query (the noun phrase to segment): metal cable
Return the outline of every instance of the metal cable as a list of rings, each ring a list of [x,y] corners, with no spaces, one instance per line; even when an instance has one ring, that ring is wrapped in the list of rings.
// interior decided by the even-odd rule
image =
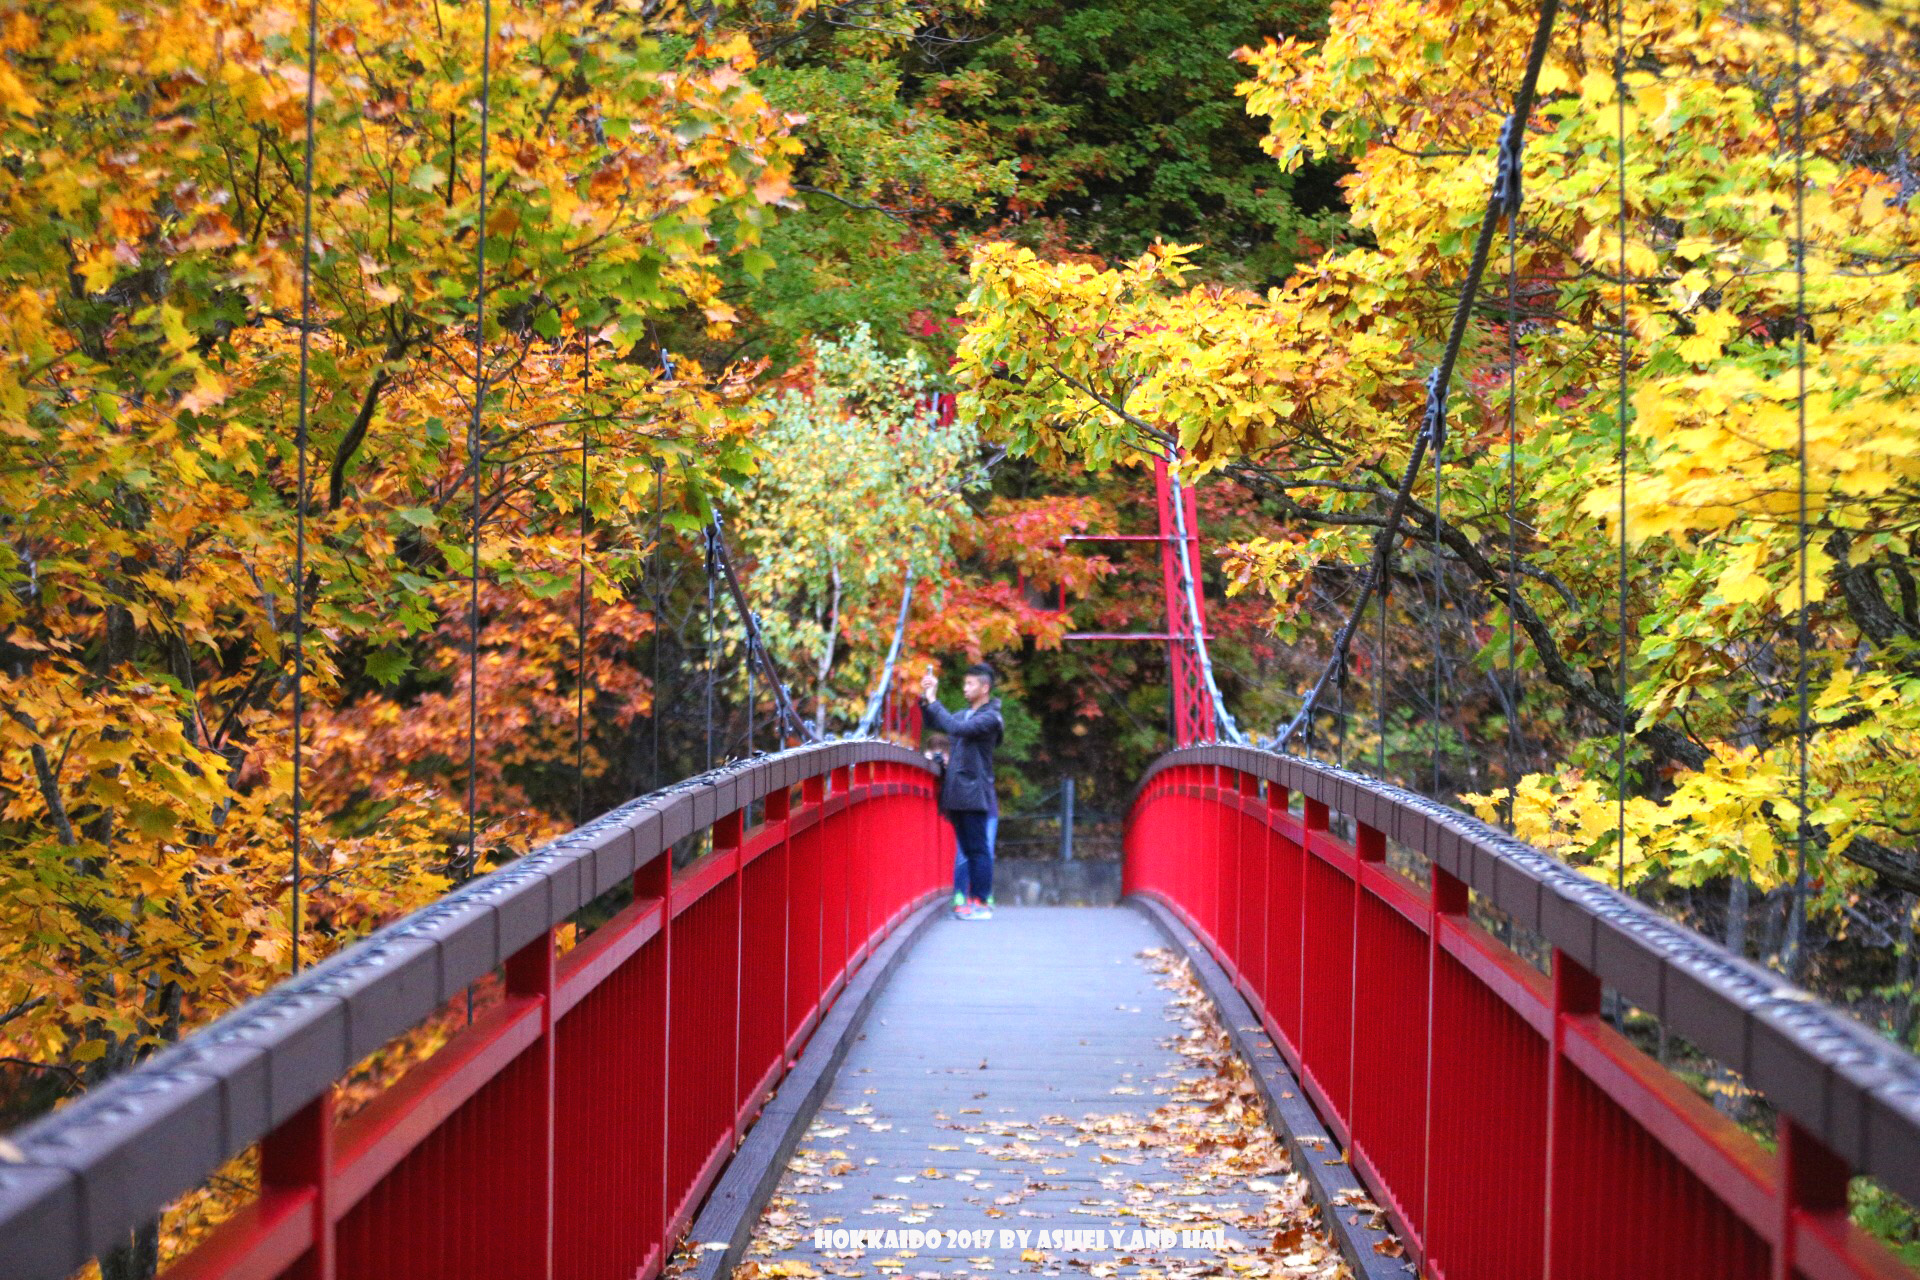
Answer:
[[[1448,390],[1485,269],[1505,192],[1495,183],[1480,226],[1441,359],[1427,380],[1428,393],[1422,428],[1414,440],[1407,467],[1390,507],[1386,523],[1376,538],[1372,560],[1353,607],[1336,636],[1334,652],[1292,720],[1282,730],[1273,745],[1283,750],[1310,716],[1335,672],[1346,659],[1359,620],[1376,589],[1389,577],[1391,554],[1427,449],[1443,435]],[[1557,0],[1543,0],[1524,72],[1513,102],[1512,116],[1524,122],[1530,117],[1538,80],[1559,6]]]
[[[1619,0],[1616,7],[1614,71],[1618,141],[1618,257],[1620,291],[1618,313],[1618,536],[1617,601],[1619,713],[1616,758],[1617,823],[1616,888],[1624,893],[1626,838],[1625,815],[1628,729],[1627,484],[1628,340],[1627,296],[1629,287],[1626,242],[1628,225],[1625,105],[1625,0]]]
[[[1379,597],[1378,640],[1375,659],[1376,672],[1375,678],[1376,711],[1378,724],[1377,763],[1379,774],[1383,780],[1387,775],[1387,704],[1388,618],[1390,583],[1383,580],[1380,586]]]
[[[1335,684],[1335,762],[1338,767],[1346,768],[1345,750],[1347,725],[1347,712],[1345,694],[1348,673],[1343,669],[1337,678]]]
[[[711,771],[713,766],[714,698],[714,615],[716,562],[713,530],[710,525],[705,531],[705,580],[706,602],[704,661],[704,769]]]
[[[318,0],[309,0],[304,150],[300,320],[296,433],[295,554],[293,581],[293,613],[292,842],[290,940],[290,970],[297,974],[301,968],[301,915],[304,797],[301,784],[303,761],[306,522],[312,303],[313,203],[316,120]]]
[[[1510,833],[1514,828],[1514,809],[1524,747],[1520,725],[1520,685],[1517,662],[1516,602],[1520,586],[1517,526],[1517,422],[1518,312],[1517,231],[1522,201],[1522,152],[1524,121],[1510,115],[1502,134],[1502,172],[1505,180],[1503,194],[1506,198],[1508,275],[1507,288],[1508,388],[1506,420],[1507,436],[1507,526],[1509,537],[1509,557],[1507,619],[1508,677],[1510,684],[1508,749],[1509,755],[1509,793],[1505,823]]]
[[[579,598],[577,623],[578,659],[576,698],[576,824],[584,824],[586,804],[585,749],[586,732],[585,717],[587,657],[588,596],[587,551],[591,413],[583,414],[580,447],[580,470],[577,589]],[[582,405],[590,392],[591,354],[592,334],[583,332],[582,349]]]
[[[1432,729],[1430,794],[1436,799],[1441,798],[1441,773],[1443,718],[1443,629],[1441,617],[1444,604],[1443,559],[1441,544],[1443,492],[1443,466],[1446,437],[1444,426],[1434,436],[1432,447],[1433,473],[1433,518],[1432,565],[1433,603],[1430,618],[1431,701]]]
[[[721,515],[716,509],[706,530],[711,558],[719,577],[726,585],[740,615],[746,635],[747,649],[742,661],[759,664],[773,698],[775,714],[782,737],[794,737],[803,743],[815,741],[817,737],[811,724],[799,716],[760,633],[757,620],[749,606],[745,594],[726,548]]]
[[[1169,454],[1167,477],[1177,540],[1175,559],[1179,569],[1179,583],[1188,624],[1192,631],[1195,654],[1214,715],[1216,731],[1230,743],[1244,744],[1246,740],[1226,705],[1215,679],[1198,607],[1197,586],[1193,579],[1189,548],[1193,545],[1189,537],[1184,512],[1184,492],[1173,469],[1175,459]]]
[[[466,872],[469,876],[478,870],[477,831],[477,727],[479,671],[479,577],[481,569],[482,496],[481,477],[483,454],[482,411],[486,390],[484,335],[486,295],[486,236],[489,151],[492,0],[483,0],[483,34],[480,131],[477,181],[476,268],[474,351],[474,396],[469,431],[469,464],[472,474],[471,555],[469,579],[469,693],[467,787],[468,847]]]
[[[481,553],[482,504],[481,477],[484,449],[482,439],[482,412],[486,389],[484,346],[486,287],[485,267],[489,146],[492,0],[483,0],[483,31],[480,138],[477,176],[476,267],[474,353],[474,395],[468,442],[472,497],[469,587],[469,683],[467,789],[468,846],[465,871],[469,877],[478,872],[477,827],[477,726],[479,670],[479,612],[478,593]],[[465,1023],[472,1025],[475,1007],[472,984],[465,989]]]
[[[662,569],[660,561],[663,523],[662,517],[663,461],[656,455],[652,461],[655,483],[653,519],[653,538],[648,565],[652,634],[652,676],[650,710],[651,747],[650,788],[657,789],[661,784],[661,740],[659,716],[659,701],[661,678],[661,639]]]
[[[897,620],[878,684],[870,696],[854,735],[861,738],[873,736],[876,725],[884,714],[885,701],[889,695],[910,614],[915,578],[914,570],[909,566],[906,573]]]
[[[1805,120],[1802,11],[1801,0],[1792,0],[1794,173],[1796,307],[1795,344],[1797,440],[1797,549],[1798,613],[1795,631],[1797,653],[1798,807],[1794,906],[1799,941],[1794,954],[1796,968],[1804,952],[1807,876],[1810,727],[1809,692],[1810,641],[1808,544],[1807,373],[1806,335],[1808,326],[1804,207],[1805,179]]]

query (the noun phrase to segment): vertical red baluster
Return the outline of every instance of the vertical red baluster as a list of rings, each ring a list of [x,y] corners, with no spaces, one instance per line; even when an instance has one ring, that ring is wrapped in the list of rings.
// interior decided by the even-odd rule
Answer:
[[[1261,780],[1255,779],[1254,801],[1260,806],[1249,818],[1253,834],[1252,856],[1255,860],[1253,874],[1244,891],[1253,896],[1252,948],[1247,968],[1260,1010],[1268,1017],[1272,1017],[1269,976],[1271,893],[1274,847],[1272,832],[1265,807],[1269,802],[1263,793],[1272,789]]]
[[[729,1100],[728,1111],[732,1145],[737,1145],[740,1137],[738,1115],[747,1083],[742,1080],[741,1045],[745,1032],[742,1015],[742,947],[744,908],[744,874],[740,859],[745,815],[743,810],[719,816],[712,829],[713,855],[730,866],[727,888],[715,891],[727,894],[727,911],[731,924],[725,929],[726,937],[717,941],[717,947],[731,951],[731,982],[721,981],[726,989],[714,992],[728,1007],[732,1042],[731,1061],[708,1061],[708,1070],[717,1070],[721,1086]]]
[[[1546,1277],[1578,1275],[1578,1267],[1592,1267],[1592,1258],[1584,1258],[1575,1226],[1580,1216],[1575,1209],[1577,1197],[1597,1190],[1580,1185],[1581,1145],[1597,1136],[1584,1130],[1572,1097],[1576,1069],[1565,1057],[1565,1035],[1570,1020],[1599,1015],[1602,988],[1598,978],[1556,948],[1553,953],[1553,1015],[1549,1060],[1545,1205]]]
[[[553,1277],[553,1227],[555,1155],[554,1028],[552,997],[555,973],[555,950],[552,930],[547,930],[542,937],[509,957],[505,968],[507,997],[532,997],[540,1001],[540,1032],[537,1041],[525,1051],[531,1067],[510,1105],[520,1112],[518,1128],[525,1134],[530,1148],[519,1154],[531,1164],[527,1202],[517,1209],[523,1216],[519,1226],[529,1267],[523,1274],[536,1279]]]
[[[671,971],[672,919],[670,894],[672,850],[669,846],[635,872],[633,884],[636,901],[657,900],[661,931],[646,944],[656,957],[649,961],[639,993],[641,1005],[636,1011],[639,1032],[653,1048],[642,1060],[643,1088],[634,1125],[636,1139],[649,1149],[640,1162],[645,1184],[639,1213],[646,1250],[642,1258],[654,1260],[656,1267],[665,1266],[665,1227],[672,1205],[669,1193],[669,1109],[673,1076],[672,1051]]]
[[[1357,856],[1353,898],[1353,912],[1350,928],[1353,941],[1349,986],[1352,996],[1349,1002],[1350,1013],[1347,1096],[1350,1100],[1349,1141],[1354,1146],[1362,1143],[1361,1118],[1362,1103],[1358,1085],[1359,1068],[1357,1064],[1364,1047],[1360,1033],[1360,994],[1366,989],[1363,954],[1363,899],[1366,894],[1363,878],[1367,864],[1385,864],[1385,843],[1382,833],[1365,825],[1356,825],[1355,851]],[[1376,998],[1394,999],[1390,991],[1381,991]]]
[[[853,815],[850,807],[851,767],[843,766],[830,771],[831,795],[847,801],[829,820],[825,845],[832,855],[828,863],[829,875],[822,888],[827,906],[829,945],[827,968],[836,984],[844,985],[846,966],[852,950],[851,896],[847,884],[854,871],[851,844]]]
[[[1802,1218],[1809,1216],[1837,1217],[1843,1220],[1847,1214],[1850,1170],[1846,1162],[1792,1120],[1782,1115],[1778,1122],[1780,1177],[1779,1227],[1773,1250],[1772,1280],[1792,1280],[1801,1273],[1796,1269],[1797,1238]]]
[[[1285,821],[1291,795],[1287,788],[1270,782],[1267,789],[1268,852],[1266,966],[1266,1005],[1274,1025],[1297,1052],[1299,1037],[1298,1013],[1300,993],[1299,934],[1300,912],[1297,851],[1277,827]]]
[[[1306,1071],[1321,1091],[1333,1115],[1328,1118],[1337,1138],[1345,1133],[1350,1117],[1350,1052],[1355,1001],[1352,985],[1354,936],[1352,930],[1354,884],[1342,868],[1310,852],[1327,829],[1329,813],[1325,804],[1310,798],[1306,800],[1302,836],[1302,967],[1304,978],[1300,1051]]]
[[[1223,767],[1215,766],[1207,770],[1209,791],[1207,802],[1212,836],[1207,863],[1207,887],[1205,901],[1206,928],[1223,955],[1229,942],[1223,920],[1225,869],[1233,847],[1230,822],[1231,812],[1225,803],[1226,797],[1233,789],[1230,771]]]
[[[1422,1201],[1427,1216],[1421,1232],[1429,1249],[1428,1263],[1445,1262],[1433,1252],[1446,1235],[1448,1225],[1439,1221],[1442,1210],[1435,1194],[1435,1182],[1449,1173],[1437,1167],[1436,1144],[1437,1100],[1449,1093],[1455,1083],[1444,1069],[1451,1056],[1444,1054],[1445,1043],[1458,1029],[1441,1023],[1442,998],[1437,986],[1443,979],[1441,948],[1442,916],[1464,920],[1470,908],[1470,894],[1466,883],[1438,866],[1429,864],[1430,884],[1427,1057],[1424,1144],[1427,1155]]]
[[[804,900],[797,906],[807,915],[803,941],[807,949],[798,962],[803,966],[803,1007],[809,1015],[817,1014],[826,974],[824,954],[824,872],[826,853],[824,828],[816,812],[803,846],[803,878]],[[802,809],[817,810],[825,803],[827,778],[816,775],[805,779],[802,784]],[[797,1023],[789,1035],[798,1034]]]
[[[782,1014],[778,1022],[780,1033],[779,1051],[784,1057],[786,1042],[793,1032],[795,958],[794,951],[797,941],[793,924],[795,875],[793,865],[794,850],[791,835],[791,792],[783,787],[767,794],[764,801],[764,819],[769,824],[780,824],[780,884],[778,888],[781,937],[778,953],[781,959],[777,996],[782,1005]]]
[[[1238,798],[1233,815],[1235,838],[1234,874],[1232,883],[1234,958],[1237,984],[1243,992],[1258,999],[1254,986],[1258,966],[1254,922],[1259,905],[1249,892],[1253,877],[1250,862],[1256,848],[1256,835],[1250,817],[1241,806],[1258,797],[1259,779],[1253,775],[1235,772]]]
[[[883,814],[875,794],[877,781],[875,765],[868,763],[855,767],[856,789],[854,839],[856,873],[849,885],[851,891],[853,951],[856,958],[863,958],[868,945],[874,918],[879,866],[873,852],[878,837],[877,826]]]
[[[331,1090],[299,1110],[261,1140],[260,1173],[263,1198],[275,1192],[302,1193],[312,1191],[312,1244],[289,1275],[301,1280],[336,1280],[335,1235],[332,1207],[333,1149],[334,1123]]]

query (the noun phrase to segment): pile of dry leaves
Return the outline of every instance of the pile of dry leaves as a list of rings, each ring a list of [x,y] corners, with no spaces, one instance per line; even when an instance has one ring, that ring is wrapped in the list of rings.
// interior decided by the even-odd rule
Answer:
[[[1163,947],[1139,955],[1168,993],[1165,1016],[1179,1029],[1161,1044],[1179,1057],[1149,1081],[1126,1076],[1110,1092],[1143,1097],[1140,1106],[1104,1113],[989,1118],[976,1106],[930,1116],[949,1139],[930,1142],[927,1168],[875,1169],[893,1189],[875,1193],[862,1221],[846,1221],[846,1197],[816,1214],[814,1199],[842,1190],[846,1179],[883,1162],[862,1154],[855,1132],[892,1129],[864,1103],[817,1115],[756,1228],[748,1259],[735,1270],[733,1280],[876,1276],[924,1279],[990,1274],[1129,1276],[1181,1280],[1207,1276],[1343,1279],[1351,1273],[1327,1235],[1306,1186],[1266,1121],[1255,1086],[1185,961]],[[1038,1234],[1080,1227],[1122,1231],[1226,1229],[1225,1248],[1071,1249],[1000,1247],[999,1228]],[[816,1228],[908,1231],[949,1225],[963,1208],[972,1223],[995,1228],[991,1245],[971,1248],[816,1248]],[[1063,1214],[1059,1195],[1077,1184],[1083,1193]],[[683,1248],[673,1269],[684,1270],[702,1246]],[[977,1167],[955,1167],[955,1156]]]

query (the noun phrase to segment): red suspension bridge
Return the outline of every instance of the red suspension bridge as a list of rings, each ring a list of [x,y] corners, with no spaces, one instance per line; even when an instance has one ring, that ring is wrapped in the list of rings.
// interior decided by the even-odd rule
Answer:
[[[259,1194],[167,1273],[176,1276],[644,1278],[656,1274],[704,1201],[752,1208],[856,1019],[874,968],[895,966],[945,892],[952,852],[921,757],[882,742],[811,745],[703,776],[624,806],[365,940],[12,1137],[0,1174],[0,1275],[63,1277],[248,1147],[259,1148]],[[1126,888],[1217,961],[1221,1001],[1243,1000],[1278,1053],[1276,1099],[1299,1091],[1428,1276],[1863,1277],[1911,1274],[1847,1220],[1847,1179],[1861,1173],[1920,1199],[1920,1063],[1780,979],[1483,824],[1392,786],[1323,764],[1246,747],[1202,746],[1171,751],[1144,778],[1127,823]],[[1774,1150],[1738,1129],[1602,1017],[1602,992],[1613,991],[1740,1074],[1780,1115]],[[355,1065],[498,971],[503,993],[426,1061],[344,1120],[334,1099]],[[632,902],[561,956],[556,934],[583,905],[626,883]],[[1481,925],[1491,909],[1550,956],[1544,967]],[[672,849],[710,841],[711,853],[674,873]],[[729,1156],[762,1131],[761,1150],[729,1176]],[[905,1075],[865,1081],[879,1095],[914,1086]],[[1044,982],[1026,982],[1032,1004],[1049,1004]]]
[[[785,696],[714,525],[708,552],[740,611],[753,665],[775,693],[783,749],[640,797],[379,931],[7,1138],[0,1148],[0,1278],[51,1280],[71,1275],[244,1153],[257,1152],[257,1189],[166,1272],[173,1277],[499,1277],[503,1280],[651,1280],[691,1238],[691,1270],[712,1275],[740,1258],[756,1215],[869,1011],[924,961],[937,901],[945,896],[953,854],[928,763],[916,752],[869,737],[818,743]],[[1354,627],[1389,566],[1422,457],[1443,452],[1448,383],[1496,226],[1517,209],[1520,129],[1512,126],[1419,437],[1364,582],[1321,679],[1276,744],[1250,746],[1226,709],[1207,662],[1194,503],[1164,463],[1157,473],[1165,628],[1141,637],[1169,644],[1176,746],[1141,778],[1126,823],[1127,899],[1192,956],[1356,1274],[1509,1280],[1639,1277],[1846,1280],[1914,1274],[1849,1220],[1849,1181],[1863,1176],[1920,1205],[1920,1061],[1767,971],[1484,823],[1391,783],[1289,753],[1324,690],[1344,681]],[[986,969],[967,971],[961,1001],[985,999],[1042,1044],[1066,1022],[1083,1046],[1129,1010],[1091,976],[1066,1008],[1040,983]],[[1607,1015],[1630,1006],[1739,1076],[1778,1117],[1771,1143],[1738,1128]],[[1005,921],[1033,955],[1118,962],[1139,947],[1140,914],[1118,908]],[[939,1055],[973,1051],[967,1026],[925,1023],[862,1071],[877,1099],[914,1094]],[[1066,1042],[997,1075],[982,1057],[976,1098],[1033,1102],[1036,1083],[1083,1092],[1104,1068]],[[446,1040],[393,1083],[368,1083],[360,1066],[435,1018],[454,1026]],[[861,731],[912,725],[888,689],[899,636]],[[1525,121],[1556,6],[1548,2],[1512,119]],[[1397,1246],[1345,1211],[1356,1195],[1378,1203]]]
[[[668,1269],[678,1241],[707,1245],[688,1265],[709,1276],[740,1259],[757,1213],[874,1000],[913,969],[950,874],[953,848],[926,760],[902,746],[862,737],[794,746],[638,798],[376,933],[8,1138],[0,1151],[0,1277],[51,1280],[70,1275],[245,1152],[257,1151],[258,1190],[165,1273],[173,1277],[500,1277],[504,1280],[648,1280]],[[1208,670],[1192,500],[1162,466],[1158,481],[1166,620],[1178,744],[1142,778],[1125,824],[1127,899],[1192,955],[1261,1084],[1271,1117],[1327,1208],[1376,1201],[1398,1244],[1375,1251],[1359,1215],[1326,1215],[1356,1274],[1477,1280],[1708,1276],[1834,1280],[1914,1274],[1848,1219],[1849,1181],[1862,1175],[1920,1203],[1920,1061],[1767,971],[1480,821],[1384,781],[1241,739]],[[1629,1005],[1738,1075],[1779,1118],[1771,1145],[1738,1128],[1606,1016]],[[1073,926],[1045,914],[1017,926],[1040,956],[1122,960],[1139,946],[1135,914],[1090,907]],[[1025,980],[994,1009],[1042,1038],[1068,1017],[1084,1045],[1119,1008],[1096,983],[1064,1014],[1044,982]],[[369,1098],[359,1064],[465,1001],[470,1014],[440,1048]],[[863,1083],[881,1099],[918,1088],[922,1058],[971,1048],[963,1028],[923,1027],[914,1053],[885,1059]],[[862,730],[917,728],[889,684],[899,636]],[[1091,1087],[1101,1067],[1070,1055],[1046,1061],[1047,1089]],[[980,1075],[978,1097],[1017,1101],[1032,1082],[1018,1072]],[[591,903],[620,906],[565,950]],[[810,734],[781,696],[783,740]],[[747,612],[715,528],[715,563]],[[980,987],[1004,989],[1007,977],[978,958]],[[751,660],[779,679],[750,628]]]
[[[680,1240],[709,1245],[692,1264],[710,1276],[739,1259],[759,1209],[877,995],[912,970],[950,876],[952,843],[926,760],[898,744],[858,739],[802,745],[695,777],[622,806],[354,945],[9,1138],[0,1161],[0,1277],[39,1280],[68,1276],[245,1151],[258,1151],[258,1192],[165,1273],[171,1277],[473,1277],[647,1280],[664,1272]],[[1327,1216],[1356,1273],[1478,1280],[1531,1277],[1893,1277],[1913,1274],[1848,1220],[1848,1180],[1862,1174],[1920,1202],[1920,1061],[1775,976],[1480,821],[1389,783],[1275,749],[1212,741],[1234,730],[1206,670],[1204,630],[1182,493],[1160,475],[1166,639],[1176,660],[1178,741],[1142,778],[1125,825],[1125,893],[1192,955],[1260,1080],[1270,1115],[1327,1207],[1377,1201],[1398,1244],[1376,1252],[1358,1215]],[[1771,1147],[1736,1126],[1604,1016],[1608,1005],[1632,1006],[1737,1074],[1779,1117]],[[1075,926],[1043,913],[1018,926],[1046,964],[1124,959],[1139,943],[1125,908],[1085,908]],[[1125,1006],[1096,983],[1064,1014],[1044,981],[1023,981],[993,1011],[1043,1038],[1071,1018],[1082,1046]],[[465,1000],[469,1016],[443,1046],[369,1099],[357,1065]],[[922,1027],[912,1052],[884,1058],[866,1093],[914,1095],[928,1056],[972,1050],[964,1023]],[[1048,1089],[1098,1088],[1100,1065],[1063,1049],[1043,1067]],[[1019,1101],[1029,1076],[979,1075],[976,1099]],[[564,953],[562,943],[596,901],[624,903]],[[883,685],[867,717],[904,730],[910,719]],[[1001,991],[1008,977],[976,943],[977,985]],[[474,1010],[471,991],[496,979],[498,996]]]

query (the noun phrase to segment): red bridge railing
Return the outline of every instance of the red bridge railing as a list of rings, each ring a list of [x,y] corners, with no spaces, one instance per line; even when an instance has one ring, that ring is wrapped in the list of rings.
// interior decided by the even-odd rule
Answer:
[[[1223,745],[1175,751],[1158,760],[1137,794],[1127,829],[1125,889],[1163,901],[1197,933],[1254,1006],[1349,1161],[1386,1209],[1426,1276],[1449,1280],[1911,1277],[1912,1273],[1847,1219],[1849,1177],[1869,1174],[1912,1204],[1920,1204],[1920,1061],[1776,977],[1501,832],[1400,788],[1311,761]],[[1737,1127],[1602,1018],[1603,984],[1735,1072],[1779,1114],[1775,1151]],[[1550,977],[1471,920],[1475,896],[1551,946]],[[1429,886],[1389,865],[1389,842],[1427,865]],[[1335,814],[1352,820],[1351,840],[1333,834]]]
[[[61,1280],[257,1141],[260,1194],[167,1272],[172,1277],[489,1277],[630,1280],[656,1273],[741,1135],[825,1010],[876,942],[947,882],[951,856],[924,761],[912,752],[877,742],[809,746],[704,776],[628,804],[370,937],[13,1136],[0,1166],[0,1274],[11,1280]],[[499,970],[505,995],[351,1118],[335,1121],[335,1086],[366,1058]],[[634,901],[560,957],[555,932],[579,908],[631,878]],[[670,849],[706,832],[711,854],[675,873]]]

